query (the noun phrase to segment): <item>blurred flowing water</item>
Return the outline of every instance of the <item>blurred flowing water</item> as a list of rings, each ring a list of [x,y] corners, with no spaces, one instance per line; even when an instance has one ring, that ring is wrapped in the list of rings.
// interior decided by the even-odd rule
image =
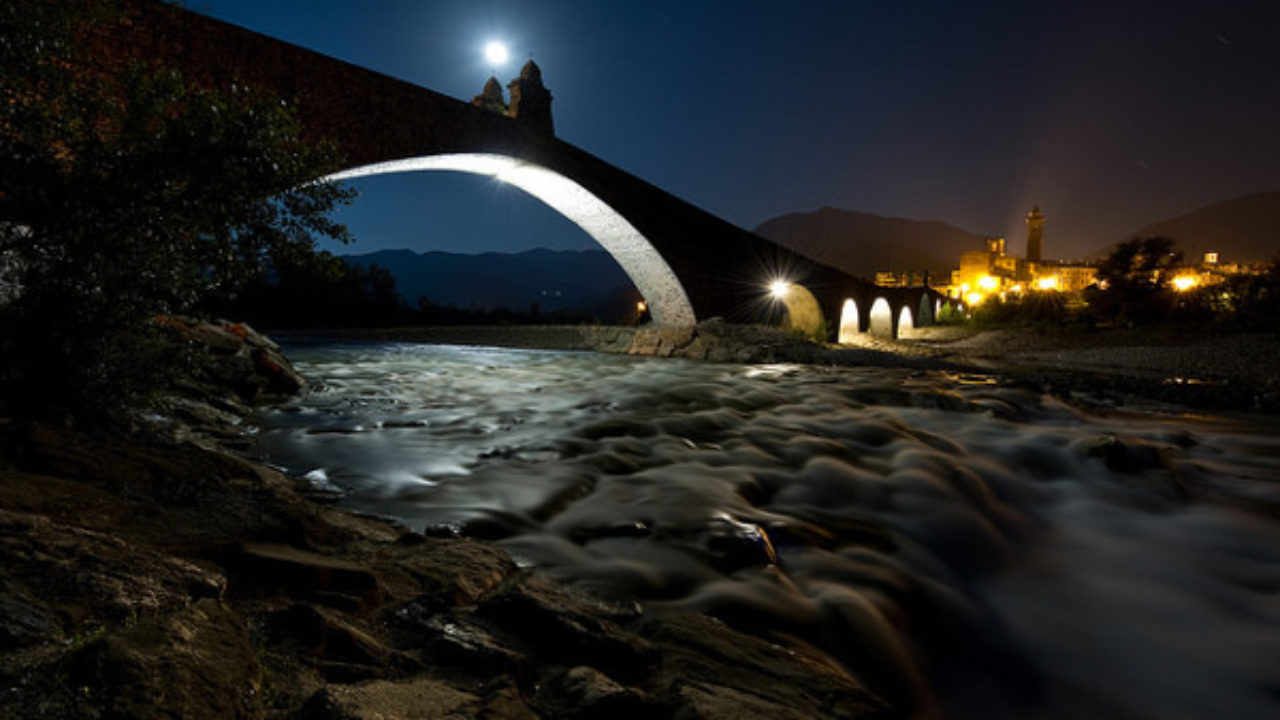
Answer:
[[[286,350],[318,389],[293,403],[267,411],[260,447],[274,463],[340,494],[344,507],[395,518],[416,531],[460,532],[498,540],[516,559],[609,598],[640,600],[650,612],[691,609],[710,612],[737,626],[783,632],[820,649],[923,718],[1280,718],[1280,449],[1277,419],[1131,410],[1090,414],[1026,389],[1005,387],[990,379],[891,369],[720,365],[596,354],[400,344],[293,346]]]

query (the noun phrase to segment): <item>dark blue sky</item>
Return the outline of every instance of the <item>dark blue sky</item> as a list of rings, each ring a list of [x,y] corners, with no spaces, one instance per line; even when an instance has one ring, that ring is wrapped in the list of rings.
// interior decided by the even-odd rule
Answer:
[[[557,136],[747,229],[775,215],[829,206],[950,223],[978,232],[1005,235],[1019,248],[1025,213],[1037,202],[1047,215],[1045,250],[1050,256],[1073,257],[1124,237],[1145,224],[1242,194],[1280,188],[1280,0],[1173,0],[1157,2],[765,1],[628,1],[197,0],[192,9],[466,100],[477,93],[491,70],[480,49],[490,38],[507,41],[515,57],[496,73],[504,85],[532,52],[552,93]],[[359,240],[352,253],[392,246],[469,252],[592,245],[586,235],[516,189],[450,172],[362,179],[360,199],[341,214]]]

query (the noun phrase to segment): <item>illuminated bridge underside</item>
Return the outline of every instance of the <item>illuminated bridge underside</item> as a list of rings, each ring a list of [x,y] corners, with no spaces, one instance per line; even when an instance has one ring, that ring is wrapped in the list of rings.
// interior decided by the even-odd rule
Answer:
[[[371,164],[337,173],[326,179],[337,181],[381,174],[422,171],[457,171],[492,177],[521,189],[540,200],[575,223],[600,244],[619,264],[648,303],[653,320],[659,324],[687,326],[697,323],[695,313],[682,285],[671,268],[642,234],[621,215],[580,185],[566,177],[536,164],[503,155],[476,153],[456,153],[418,157]]]

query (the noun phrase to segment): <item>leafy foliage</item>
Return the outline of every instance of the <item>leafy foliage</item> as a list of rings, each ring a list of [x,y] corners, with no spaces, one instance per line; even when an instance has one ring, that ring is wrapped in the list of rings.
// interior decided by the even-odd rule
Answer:
[[[16,400],[31,410],[102,417],[146,398],[177,359],[175,350],[148,321],[159,314],[184,312],[212,296],[228,296],[261,271],[267,259],[296,263],[313,252],[316,235],[347,241],[347,233],[328,213],[351,196],[345,188],[312,181],[337,165],[335,151],[303,142],[292,109],[278,97],[237,86],[222,92],[188,85],[178,71],[132,65],[107,74],[84,51],[95,25],[117,19],[111,4],[89,0],[9,0],[0,11],[0,247],[0,253],[17,262],[21,295],[5,307],[0,341]]]
[[[1111,322],[1131,325],[1151,323],[1162,319],[1174,302],[1169,284],[1173,272],[1182,262],[1182,253],[1174,251],[1174,241],[1166,237],[1133,238],[1122,243],[1102,261],[1097,270],[1097,287],[1087,295],[1087,300],[1097,313]]]

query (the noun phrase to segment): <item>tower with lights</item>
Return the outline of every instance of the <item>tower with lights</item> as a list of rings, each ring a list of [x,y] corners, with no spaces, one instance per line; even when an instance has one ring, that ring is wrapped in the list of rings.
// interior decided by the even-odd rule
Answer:
[[[1027,244],[1025,258],[1029,263],[1039,263],[1042,258],[1042,248],[1044,217],[1037,204],[1026,217],[1027,231]]]

